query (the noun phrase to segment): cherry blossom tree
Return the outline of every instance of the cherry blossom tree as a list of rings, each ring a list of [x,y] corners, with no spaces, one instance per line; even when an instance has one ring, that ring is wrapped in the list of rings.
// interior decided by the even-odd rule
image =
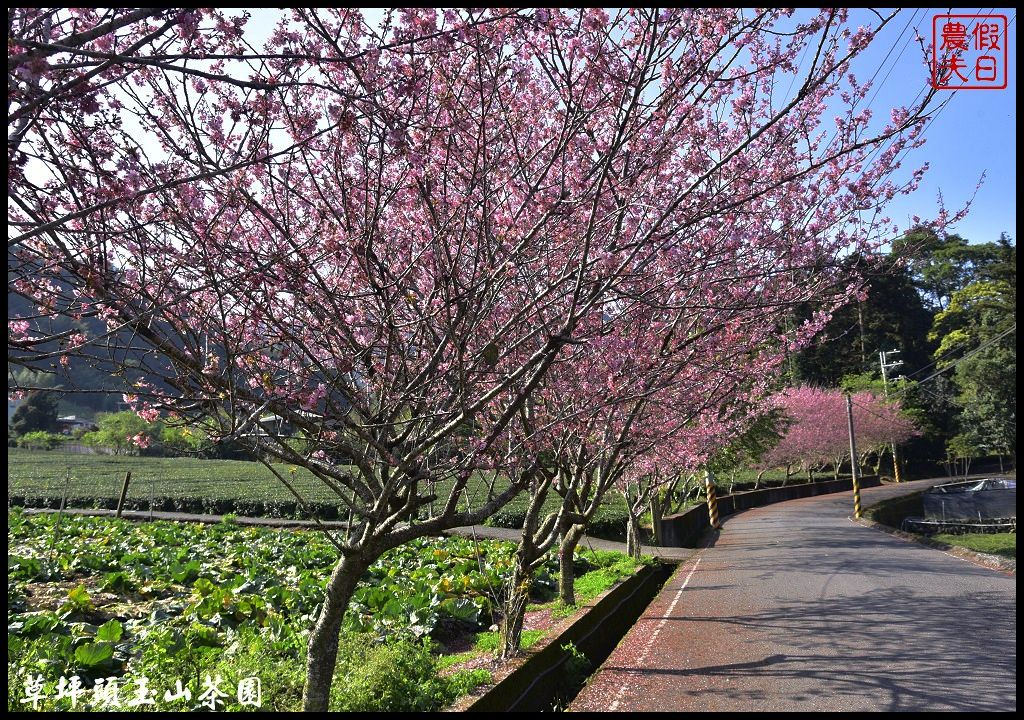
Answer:
[[[749,390],[751,374],[768,376],[782,358],[774,326],[762,308],[759,312],[765,334],[731,334],[728,328],[745,306],[726,305],[701,315],[674,308],[671,313],[651,307],[651,292],[644,304],[631,308],[628,319],[611,317],[607,311],[602,321],[609,328],[584,347],[568,350],[564,361],[551,369],[535,395],[529,437],[522,445],[538,457],[537,465],[545,470],[532,483],[514,570],[507,583],[502,647],[504,656],[515,654],[532,575],[548,550],[558,544],[560,600],[574,605],[573,557],[578,544],[608,492],[621,484],[626,469],[654,447],[674,439],[692,450],[712,436],[725,437],[733,428],[721,418],[741,390]],[[552,495],[561,498],[557,504],[544,504]]]
[[[849,439],[846,394],[840,390],[800,387],[787,390],[775,400],[789,419],[789,426],[778,444],[767,453],[760,467],[787,467],[787,479],[790,474],[788,468],[794,465],[801,465],[808,470],[831,464],[837,480],[841,464],[849,455]],[[862,456],[855,460],[862,465],[867,455],[881,452],[887,444],[905,442],[919,432],[912,420],[901,414],[898,402],[890,402],[868,390],[852,394],[854,423],[857,445]]]
[[[802,386],[785,391],[778,399],[778,404],[789,420],[789,427],[777,445],[767,453],[762,462],[763,467],[784,467],[786,471],[786,482],[790,479],[792,466],[802,466],[811,479],[813,469],[825,466],[836,457],[842,457],[849,449],[846,421],[845,396],[839,391]]]
[[[672,346],[689,348],[706,335],[726,353],[742,354],[769,336],[757,314],[803,301],[822,304],[816,317],[776,343],[807,341],[855,287],[841,256],[851,251],[867,254],[892,232],[884,203],[917,185],[920,171],[901,184],[892,177],[904,152],[920,144],[933,92],[874,126],[850,63],[899,11],[881,16],[876,28],[851,30],[843,10],[825,10],[799,22],[783,10],[676,10],[394,11],[374,27],[359,11],[298,9],[285,14],[262,48],[245,40],[245,14],[192,10],[18,10],[9,13],[9,289],[36,306],[35,314],[8,316],[9,364],[59,375],[70,356],[132,384],[125,400],[145,419],[163,413],[202,427],[211,438],[245,443],[261,456],[303,466],[332,490],[354,520],[344,537],[331,535],[340,554],[309,640],[304,708],[326,710],[342,618],[360,574],[383,552],[416,537],[479,521],[550,471],[549,457],[529,443],[577,415],[578,402],[545,409],[541,394],[559,368],[601,351],[599,339],[646,307],[665,314],[644,320]],[[564,452],[588,444],[587,458],[607,458],[632,407],[627,392],[610,425],[594,425]],[[686,406],[715,414],[714,388],[733,384],[712,353],[704,366],[708,384],[680,384],[708,397]],[[510,479],[467,506],[470,479],[481,470]],[[268,462],[278,479],[304,503],[301,494]],[[301,452],[289,441],[295,431],[306,439]]]
[[[922,433],[913,419],[902,413],[901,402],[894,400],[887,400],[881,395],[867,391],[862,391],[852,395],[854,423],[858,451],[861,456],[857,461],[864,465],[868,457],[873,454],[877,457],[873,472],[878,473],[884,453],[894,444],[899,445]],[[838,461],[834,467],[838,477]]]
[[[547,470],[530,486],[530,498],[516,558],[518,562],[506,588],[503,655],[515,654],[533,570],[543,561],[544,554],[558,542],[560,600],[573,604],[573,552],[609,489],[617,488],[625,495],[630,511],[626,544],[631,554],[639,556],[638,517],[655,492],[677,474],[671,469],[701,467],[749,433],[773,408],[766,400],[788,350],[801,345],[810,336],[788,337],[782,331],[791,308],[807,291],[800,282],[757,291],[757,302],[735,300],[734,287],[705,288],[698,307],[686,307],[696,290],[693,276],[662,271],[662,290],[648,289],[644,302],[631,305],[629,319],[603,317],[610,330],[573,351],[548,373],[535,396],[541,411],[531,418],[545,427],[533,429],[523,446],[548,459],[537,462]],[[545,501],[554,494],[562,500],[545,514]]]

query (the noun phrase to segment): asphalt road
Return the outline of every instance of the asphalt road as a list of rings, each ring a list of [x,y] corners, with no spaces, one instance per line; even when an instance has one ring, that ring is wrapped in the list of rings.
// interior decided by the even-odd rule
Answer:
[[[711,544],[684,563],[572,705],[571,710],[666,711],[906,711],[949,710],[1012,711],[1016,709],[1016,578],[852,522],[849,492],[797,500],[751,510],[729,517]],[[863,494],[865,506],[939,480],[867,489]]]

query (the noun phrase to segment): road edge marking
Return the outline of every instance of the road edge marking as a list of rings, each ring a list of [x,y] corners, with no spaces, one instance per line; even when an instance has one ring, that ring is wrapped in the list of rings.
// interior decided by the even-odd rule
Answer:
[[[694,564],[683,583],[677,592],[665,615],[658,624],[653,632],[640,656],[636,661],[638,665],[644,662],[653,645],[675,608],[677,604],[699,564],[701,559],[699,552],[694,563]],[[616,694],[615,699],[609,708],[609,711],[617,711],[626,689],[626,684],[624,681]]]

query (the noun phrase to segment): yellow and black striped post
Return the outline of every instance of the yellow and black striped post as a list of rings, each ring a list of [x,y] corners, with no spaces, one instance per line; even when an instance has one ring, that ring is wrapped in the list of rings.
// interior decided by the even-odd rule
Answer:
[[[710,524],[713,529],[721,529],[718,516],[717,499],[712,473],[708,469],[706,472],[706,492]]]
[[[861,503],[859,485],[858,479],[856,473],[854,473],[852,482],[854,499],[854,517],[859,519],[861,516]]]
[[[857,459],[857,452],[855,442],[855,434],[853,421],[852,404],[851,396],[847,394],[848,425],[850,441],[850,456],[852,480],[852,485],[854,500],[854,517],[858,519],[861,517],[861,507]]]

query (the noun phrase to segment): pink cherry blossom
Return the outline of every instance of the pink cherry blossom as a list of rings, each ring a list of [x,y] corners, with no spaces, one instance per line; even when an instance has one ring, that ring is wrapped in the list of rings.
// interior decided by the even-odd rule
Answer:
[[[584,499],[551,522],[583,520],[598,489],[701,464],[766,406],[785,354],[802,348],[857,288],[842,258],[852,252],[868,255],[890,239],[885,205],[920,182],[897,175],[902,156],[922,143],[933,94],[891,113],[882,128],[863,110],[869,87],[852,73],[851,58],[900,11],[881,15],[877,26],[852,30],[842,9],[810,12],[798,22],[785,10],[688,9],[388,10],[380,23],[349,7],[285,10],[264,44],[254,49],[244,36],[248,13],[228,10],[14,8],[9,16],[9,288],[38,308],[39,319],[9,317],[9,364],[40,369],[66,353],[125,383],[126,403],[152,418],[157,408],[202,426],[212,440],[244,443],[265,457],[308,468],[351,514],[359,530],[335,539],[341,558],[310,639],[305,708],[325,710],[334,667],[327,661],[355,581],[373,558],[409,539],[480,521],[524,489],[544,487]],[[85,343],[52,332],[53,318],[91,319]],[[808,303],[817,311],[802,326],[789,323],[792,307]],[[481,497],[469,497],[470,481],[500,477]],[[942,210],[934,222],[941,229],[964,212]],[[781,102],[774,89],[789,86],[795,93]]]

